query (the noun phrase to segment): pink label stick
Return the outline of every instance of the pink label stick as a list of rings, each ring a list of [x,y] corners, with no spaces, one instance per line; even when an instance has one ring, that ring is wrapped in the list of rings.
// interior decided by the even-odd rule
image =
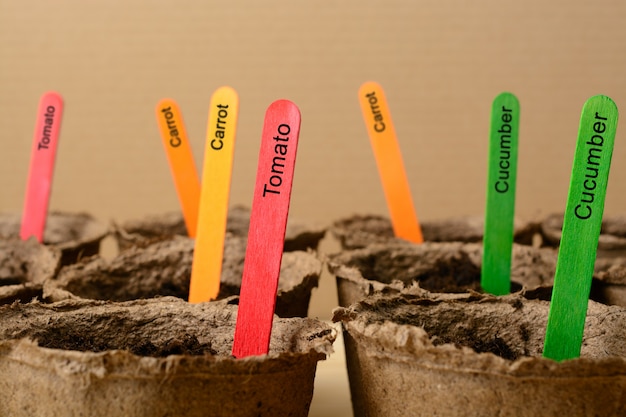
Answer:
[[[33,236],[42,243],[52,182],[56,152],[58,144],[60,127],[63,110],[63,101],[61,96],[53,91],[43,94],[39,104],[31,155],[27,186],[20,233],[20,237],[25,240]]]
[[[237,358],[268,353],[286,228],[300,127],[300,112],[295,104],[286,100],[277,100],[269,106],[265,118],[254,193],[240,296],[239,306],[232,353]]]

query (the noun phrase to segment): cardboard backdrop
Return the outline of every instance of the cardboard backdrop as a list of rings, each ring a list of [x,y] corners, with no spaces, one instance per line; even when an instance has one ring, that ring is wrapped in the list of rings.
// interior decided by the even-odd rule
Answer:
[[[400,142],[418,216],[425,220],[484,212],[490,103],[500,91],[515,92],[521,104],[517,215],[522,218],[564,210],[581,107],[587,98],[598,93],[611,96],[620,108],[626,105],[626,2],[619,0],[520,1],[482,0],[467,2],[445,0],[405,1],[356,0],[301,2],[280,0],[215,2],[198,0],[160,1],[5,0],[0,1],[0,111],[3,116],[0,161],[0,211],[21,211],[37,103],[42,92],[55,89],[66,98],[50,209],[87,211],[104,220],[123,220],[179,208],[153,111],[158,100],[167,96],[179,101],[200,170],[203,154],[209,98],[217,87],[228,84],[239,92],[241,104],[230,202],[251,205],[263,117],[266,107],[277,98],[293,100],[302,111],[302,126],[290,216],[326,223],[354,213],[386,213],[385,202],[357,99],[357,88],[366,80],[376,80],[385,88]],[[626,214],[626,165],[625,126],[618,127],[605,211],[606,215]]]

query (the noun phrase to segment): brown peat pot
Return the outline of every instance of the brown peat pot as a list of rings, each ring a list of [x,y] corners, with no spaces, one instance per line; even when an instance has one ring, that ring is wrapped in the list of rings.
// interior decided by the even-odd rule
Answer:
[[[70,300],[50,304],[32,303],[0,307],[0,415],[15,417],[116,417],[285,416],[307,416],[312,396],[317,362],[325,358],[331,351],[335,333],[328,325],[312,319],[298,318],[287,319],[275,318],[269,354],[239,359],[232,358],[231,353],[237,307],[225,301],[191,304],[177,298],[164,297],[120,303],[100,301]]]
[[[61,263],[65,265],[73,263],[82,258],[91,256],[99,253],[101,241],[111,232],[109,226],[84,213],[52,212],[47,217],[42,244],[61,250]],[[21,222],[21,214],[13,213],[0,213],[0,239],[15,239],[19,237]]]
[[[173,236],[188,236],[183,217],[181,212],[171,212],[163,214],[148,216],[142,219],[132,220],[127,221],[115,227],[115,235],[120,251],[132,246],[142,246],[157,241],[171,238]],[[287,226],[284,247],[285,251],[316,249],[326,233],[326,227],[290,219]],[[247,237],[250,217],[250,209],[242,206],[234,206],[229,209],[226,232],[239,237]]]
[[[48,280],[45,284],[45,298],[51,301],[56,301],[78,297],[87,299],[123,301],[161,296],[175,296],[186,300],[188,297],[195,240],[181,236],[174,236],[169,239],[156,241],[143,247],[137,246],[130,247],[111,260],[98,257],[93,257],[63,268],[56,278]],[[276,314],[282,317],[306,317],[313,288],[317,287],[323,264],[313,252],[295,251],[283,254],[277,297]],[[238,294],[242,278],[246,246],[246,238],[227,233],[225,244],[219,299]]]
[[[339,242],[343,249],[353,249],[362,248],[374,243],[390,243],[390,241],[400,241],[401,239],[395,238],[390,218],[380,215],[355,215],[335,221],[328,230]],[[424,240],[428,242],[482,242],[484,227],[484,216],[465,216],[454,218],[426,221],[421,224]],[[514,242],[531,246],[534,237],[538,232],[539,226],[537,222],[526,222],[516,219],[514,226]]]
[[[54,277],[60,267],[61,251],[53,247],[39,244],[34,238],[25,241],[15,238],[10,239],[0,239],[0,305],[9,304],[15,301],[28,302],[36,298],[41,299],[44,282]]]
[[[499,416],[503,417],[570,416],[626,416],[626,311],[621,307],[604,305],[590,300],[580,359],[558,362],[541,357],[549,306],[549,302],[516,294],[500,297],[478,294],[433,294],[417,288],[404,290],[402,294],[389,295],[377,294],[347,308],[336,308],[333,319],[343,324],[354,411],[357,416],[403,417],[408,416]]]

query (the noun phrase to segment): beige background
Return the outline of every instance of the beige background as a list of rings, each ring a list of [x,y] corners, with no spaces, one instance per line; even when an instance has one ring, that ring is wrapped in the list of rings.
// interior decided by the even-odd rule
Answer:
[[[87,210],[104,219],[125,219],[179,207],[157,130],[153,109],[160,97],[176,98],[182,109],[199,165],[202,154],[209,97],[216,88],[227,83],[240,92],[241,110],[232,188],[232,203],[251,203],[263,113],[272,100],[288,97],[301,107],[303,121],[291,213],[295,217],[327,222],[354,212],[386,213],[385,204],[356,97],[358,85],[370,79],[380,82],[387,91],[419,216],[424,219],[483,212],[489,109],[492,98],[505,89],[518,95],[522,108],[517,210],[520,217],[564,208],[579,113],[584,100],[594,94],[608,94],[621,106],[626,92],[626,3],[620,0],[588,1],[397,1],[346,0],[309,2],[273,0],[220,2],[195,0],[162,1],[0,0],[0,106],[3,134],[0,167],[0,210],[21,210],[36,107],[42,91],[58,90],[66,102],[51,208],[69,210]],[[619,186],[625,173],[621,128],[618,135],[605,213],[620,213],[626,199]]]
[[[203,152],[208,103],[214,89],[228,83],[240,93],[241,107],[232,188],[232,203],[251,204],[262,121],[266,107],[277,98],[289,98],[300,106],[303,118],[290,216],[325,223],[355,213],[386,213],[386,206],[356,97],[358,85],[372,78],[386,88],[419,218],[424,220],[484,212],[489,111],[492,98],[505,89],[518,95],[521,105],[517,214],[522,218],[564,209],[581,106],[591,94],[609,94],[620,107],[626,95],[626,1],[523,1],[370,1],[300,2],[279,0],[227,2],[185,0],[174,2],[130,0],[90,1],[0,0],[0,112],[3,116],[0,167],[0,211],[21,211],[37,103],[43,91],[58,90],[66,102],[50,208],[90,212],[102,220],[121,220],[178,209],[178,202],[157,129],[153,108],[161,97],[173,97],[181,105],[199,168]],[[605,213],[611,215],[624,213],[626,194],[621,189],[626,173],[626,148],[621,142],[623,129],[618,129]],[[312,312],[326,317],[334,304],[332,282],[323,296],[317,295]]]
[[[231,202],[251,205],[262,121],[266,107],[277,98],[289,98],[300,106],[303,118],[290,216],[325,223],[355,213],[386,213],[385,202],[357,100],[357,89],[365,80],[377,80],[386,89],[418,214],[421,220],[482,213],[484,206],[490,101],[504,89],[515,93],[522,103],[516,214],[522,218],[564,209],[580,111],[585,100],[593,94],[609,94],[619,106],[626,101],[626,3],[620,0],[584,1],[431,0],[422,2],[355,0],[306,2],[276,0],[219,2],[195,0],[164,1],[0,0],[0,110],[3,136],[0,157],[0,211],[19,211],[22,205],[36,108],[40,95],[46,90],[59,90],[66,102],[50,208],[90,212],[102,220],[123,220],[179,208],[157,127],[153,108],[162,97],[174,97],[181,105],[199,169],[202,161],[209,97],[217,87],[228,84],[238,90],[241,102]],[[626,175],[624,129],[618,129],[605,214],[623,213],[626,197],[621,185]],[[324,282],[311,307],[313,314],[326,318],[335,302],[333,284]]]
[[[199,167],[203,148],[209,97],[216,88],[227,83],[240,92],[241,108],[232,187],[232,203],[251,204],[263,113],[271,101],[288,97],[300,106],[303,119],[290,215],[323,223],[358,212],[386,213],[386,207],[356,97],[359,84],[370,79],[380,82],[387,91],[419,218],[428,219],[483,213],[490,101],[501,91],[515,92],[521,103],[517,212],[521,218],[564,209],[580,110],[585,100],[593,94],[609,94],[619,106],[626,104],[626,3],[622,0],[546,0],[298,1],[104,0],[0,0],[0,113],[3,117],[0,159],[0,211],[19,211],[22,203],[37,103],[42,92],[57,89],[65,98],[66,108],[58,154],[51,209],[90,212],[104,220],[122,220],[179,208],[156,125],[153,108],[160,98],[173,97],[181,106]],[[626,176],[624,129],[618,128],[605,214],[623,213],[626,202],[622,179]],[[313,301],[312,313],[326,318],[335,302],[332,282],[323,282]]]

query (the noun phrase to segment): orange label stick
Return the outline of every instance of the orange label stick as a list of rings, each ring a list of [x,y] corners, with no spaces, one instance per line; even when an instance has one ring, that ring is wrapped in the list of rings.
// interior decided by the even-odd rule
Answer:
[[[359,89],[359,101],[373,150],[387,203],[395,236],[416,243],[423,243],[423,237],[411,196],[410,188],[396,134],[387,102],[382,88],[379,84],[370,81],[363,84]]]
[[[193,238],[196,234],[198,211],[200,196],[200,184],[191,148],[180,110],[175,101],[170,99],[163,99],[156,105],[156,117],[170,167],[189,236]]]
[[[219,292],[229,199],[230,188],[239,105],[238,95],[231,87],[221,87],[212,95],[209,112],[198,219],[198,225],[192,267],[189,298],[189,302],[194,303],[208,301],[217,298]]]

